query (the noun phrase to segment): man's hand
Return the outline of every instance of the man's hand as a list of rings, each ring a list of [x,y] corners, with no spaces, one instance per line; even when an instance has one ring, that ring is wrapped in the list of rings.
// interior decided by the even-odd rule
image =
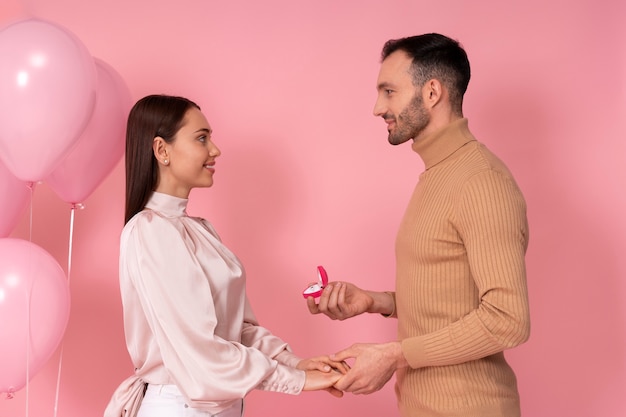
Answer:
[[[307,305],[311,314],[317,314],[322,313],[334,320],[342,320],[367,312],[372,307],[374,300],[370,294],[352,284],[343,282],[334,282],[327,285],[319,299],[319,303],[316,304],[314,297],[307,297]]]
[[[356,360],[348,373],[338,380],[334,387],[340,390],[357,394],[369,394],[379,390],[387,383],[397,369],[408,366],[408,363],[404,357],[399,341],[380,344],[356,344],[331,356],[332,360],[343,361],[352,358]]]

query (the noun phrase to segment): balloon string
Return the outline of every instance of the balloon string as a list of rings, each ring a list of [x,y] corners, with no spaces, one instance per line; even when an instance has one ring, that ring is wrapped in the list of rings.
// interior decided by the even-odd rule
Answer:
[[[25,400],[25,417],[29,416],[29,391],[30,386],[29,382],[30,372],[30,355],[31,347],[30,338],[31,334],[30,309],[32,290],[32,281],[27,294],[27,321],[28,325],[27,329],[26,346],[26,377]],[[30,191],[30,202],[29,225],[29,241],[32,242],[33,230],[33,198],[34,182],[28,182],[28,187]]]
[[[58,406],[59,395],[60,387],[61,373],[63,358],[63,353],[64,347],[62,341],[61,345],[59,362],[57,378],[56,387],[55,398],[54,411],[53,416],[55,417],[57,416]]]
[[[74,224],[75,212],[76,208],[82,208],[82,205],[78,204],[71,204],[70,219],[69,243],[68,254],[68,259],[67,276],[68,286],[69,286],[71,278],[72,257],[73,239]],[[61,375],[63,359],[64,345],[64,341],[62,340],[61,345],[56,385],[55,400],[53,417],[57,417],[59,398]]]
[[[30,191],[30,203],[29,224],[29,241],[32,242],[33,218],[33,197],[34,183],[32,182],[28,182],[27,185]]]
[[[70,223],[69,241],[68,256],[68,270],[67,275],[68,287],[69,285],[71,276],[72,260],[73,235],[74,227],[75,210],[83,206],[79,204],[71,204]]]
[[[26,398],[25,417],[29,417],[29,390],[30,368],[30,360],[31,342],[30,344],[31,336],[31,316],[30,311],[33,282],[31,282],[28,292],[27,299],[27,321],[28,325],[27,334],[27,339],[26,362]]]

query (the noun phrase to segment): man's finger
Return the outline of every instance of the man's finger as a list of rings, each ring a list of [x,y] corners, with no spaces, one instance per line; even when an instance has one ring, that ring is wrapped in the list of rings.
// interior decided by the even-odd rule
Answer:
[[[344,392],[352,392],[355,388],[353,386],[355,382],[354,377],[349,373],[340,378],[335,384],[334,387]]]
[[[343,374],[345,374],[350,370],[350,366],[344,361],[334,361],[331,365],[334,369]]]
[[[343,397],[344,393],[340,390],[334,387],[331,387],[326,389],[330,394],[338,398],[339,398]]]
[[[339,306],[339,294],[340,284],[335,284],[329,289],[328,293],[327,306],[327,310],[332,314],[334,318],[342,318],[342,312]]]
[[[317,309],[321,312],[325,314],[332,319],[335,319],[334,315],[329,309],[330,298],[331,298],[333,291],[333,285],[328,284],[323,291],[319,299]]]
[[[330,359],[334,361],[341,362],[346,360],[347,359],[352,358],[356,358],[357,354],[357,349],[354,345],[350,347],[342,350],[330,356]]]
[[[314,297],[307,297],[306,302],[307,302],[307,306],[311,314],[318,314],[321,312],[318,305],[317,304]]]

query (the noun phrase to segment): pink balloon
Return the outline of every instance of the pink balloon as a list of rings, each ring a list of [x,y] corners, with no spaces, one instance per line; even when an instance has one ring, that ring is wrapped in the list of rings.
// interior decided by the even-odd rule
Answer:
[[[30,190],[25,182],[18,180],[0,161],[0,238],[6,237],[11,233],[28,203],[30,194]]]
[[[5,238],[0,240],[0,315],[2,323],[0,329],[0,393],[10,393],[20,390],[44,365],[55,351],[63,337],[69,317],[70,299],[70,291],[64,272],[54,258],[42,248],[28,241],[19,239]]]
[[[92,57],[77,37],[66,29],[52,23],[34,19],[30,19],[12,24],[0,31],[0,158],[11,172],[22,181],[33,182],[41,180],[50,174],[77,141],[93,110],[95,99],[96,71]]]
[[[126,119],[131,106],[131,95],[123,79],[111,66],[101,60],[94,58],[98,75],[96,104],[89,123],[81,135],[77,144],[46,180],[56,193],[65,201],[69,203],[82,203],[95,190],[111,171],[124,153],[125,141]]]

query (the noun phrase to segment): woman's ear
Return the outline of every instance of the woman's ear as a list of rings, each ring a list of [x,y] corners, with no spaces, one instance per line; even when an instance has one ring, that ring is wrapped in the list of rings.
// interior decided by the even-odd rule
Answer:
[[[167,143],[162,137],[158,136],[153,139],[153,149],[154,155],[158,162],[164,165],[169,165],[169,160],[167,148]]]

